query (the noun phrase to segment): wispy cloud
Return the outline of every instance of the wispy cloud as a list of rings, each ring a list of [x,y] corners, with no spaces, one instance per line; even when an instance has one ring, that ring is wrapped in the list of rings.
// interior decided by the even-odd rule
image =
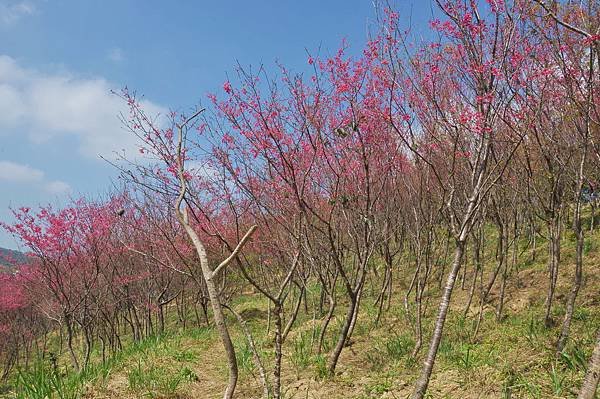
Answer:
[[[116,47],[109,50],[107,56],[109,60],[115,63],[119,63],[123,61],[124,61],[125,57],[123,52],[121,48]]]
[[[0,162],[0,181],[19,183],[29,183],[42,181],[44,177],[44,172],[38,169],[33,168],[27,165],[4,160]]]
[[[29,1],[12,1],[0,0],[0,25],[7,26],[12,25],[22,18],[33,14],[37,11],[35,4]]]
[[[87,157],[98,159],[98,155],[110,156],[115,152],[125,151],[128,155],[136,154],[138,145],[137,138],[124,129],[118,117],[120,113],[127,114],[127,104],[122,100],[110,92],[119,88],[102,78],[85,79],[66,73],[44,73],[22,67],[12,57],[0,55],[0,135],[18,131],[24,132],[32,142],[41,144],[62,136],[71,136],[77,138],[80,153]],[[166,110],[150,101],[144,100],[142,105],[149,115],[166,114]]]
[[[72,187],[67,183],[61,180],[56,180],[46,181],[46,174],[41,170],[28,165],[6,160],[0,160],[0,182],[22,184],[26,184],[52,195],[60,195],[73,193]]]
[[[57,180],[46,183],[44,187],[46,191],[50,194],[57,195],[69,194],[73,191],[71,187],[68,183],[58,180]]]

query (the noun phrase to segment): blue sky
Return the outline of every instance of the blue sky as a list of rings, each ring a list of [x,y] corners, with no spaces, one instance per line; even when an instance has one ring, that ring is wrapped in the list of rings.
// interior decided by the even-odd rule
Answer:
[[[264,65],[271,69],[277,60],[296,72],[306,69],[306,48],[313,53],[332,54],[345,38],[353,51],[360,51],[369,31],[375,25],[375,8],[369,0],[238,1],[80,0],[0,0],[0,146],[0,220],[11,221],[9,207],[30,206],[51,203],[59,206],[71,196],[103,194],[118,173],[98,156],[109,156],[116,150],[135,151],[135,140],[123,130],[117,117],[124,104],[109,92],[127,86],[144,95],[149,111],[159,112],[169,109],[189,109],[205,98],[207,92],[218,92],[237,62],[244,66]],[[395,3],[404,21],[424,32],[431,13],[430,0],[403,0]],[[19,247],[12,237],[0,231],[0,246],[14,248]]]

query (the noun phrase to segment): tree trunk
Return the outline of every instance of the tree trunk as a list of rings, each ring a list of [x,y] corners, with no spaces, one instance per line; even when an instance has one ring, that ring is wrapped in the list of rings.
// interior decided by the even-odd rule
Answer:
[[[470,289],[467,303],[463,312],[463,318],[466,318],[469,312],[475,290],[477,279],[481,269],[480,252],[481,248],[480,241],[480,237],[479,232],[476,237],[474,237],[473,257],[474,267],[474,273],[473,278]]]
[[[336,346],[331,356],[328,367],[329,374],[332,376],[334,375],[338,360],[341,353],[345,345],[352,321],[357,304],[357,299],[358,299],[356,294],[351,294],[349,300],[350,298],[350,303],[348,307],[346,315],[344,324],[339,336]]]
[[[582,271],[584,239],[584,233],[581,221],[581,198],[583,193],[584,173],[584,169],[586,158],[586,150],[585,148],[579,164],[574,214],[573,217],[573,229],[576,236],[576,260],[575,265],[576,267],[571,290],[567,299],[566,310],[563,321],[560,336],[557,343],[556,351],[557,355],[561,353],[565,346],[569,336],[570,327],[575,306],[576,299],[582,283]]]
[[[336,302],[333,296],[329,294],[327,294],[329,301],[329,309],[327,314],[322,324],[321,329],[318,340],[317,354],[321,354],[323,347],[324,340],[328,326],[333,316],[334,310],[335,312]]]
[[[282,350],[283,341],[282,336],[282,308],[281,304],[277,303],[274,306],[274,316],[275,338],[275,359],[273,371],[273,399],[281,399],[281,372]]]
[[[579,394],[578,399],[594,399],[600,378],[600,327],[597,333],[597,341],[589,363],[587,371],[581,390]]]
[[[550,245],[549,268],[549,278],[547,295],[545,303],[545,311],[544,322],[546,327],[551,327],[553,323],[551,311],[554,297],[558,274],[560,258],[560,223],[561,223],[559,211],[557,210],[557,214],[552,219],[549,231]]]
[[[80,372],[80,367],[73,346],[73,332],[72,323],[69,316],[65,316],[65,320],[67,332],[67,345],[71,359],[72,364],[76,372]]]
[[[456,281],[457,276],[461,266],[465,242],[457,240],[455,250],[452,266],[446,282],[441,301],[428,353],[423,365],[420,377],[417,381],[411,399],[422,399],[427,389],[441,339],[453,289]]]

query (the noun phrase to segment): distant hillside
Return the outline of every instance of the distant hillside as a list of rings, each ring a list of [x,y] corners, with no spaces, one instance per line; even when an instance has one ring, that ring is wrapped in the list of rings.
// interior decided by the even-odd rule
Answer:
[[[26,262],[27,258],[25,254],[19,251],[3,248],[0,247],[0,266],[13,266],[24,263]]]

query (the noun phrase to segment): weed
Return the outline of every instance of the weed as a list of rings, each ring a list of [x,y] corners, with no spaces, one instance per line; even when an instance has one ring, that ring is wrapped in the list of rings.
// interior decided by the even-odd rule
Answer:
[[[49,398],[68,399],[77,399],[82,393],[82,380],[81,375],[75,374],[64,378],[55,370],[48,369],[42,362],[38,362],[27,372],[18,369],[16,399],[45,399]]]
[[[561,376],[556,370],[555,366],[553,364],[549,373],[553,390],[556,395],[560,395],[563,391],[563,384],[566,377],[565,375]]]
[[[518,377],[515,371],[511,366],[504,373],[504,380],[502,386],[502,399],[511,399],[513,391],[517,384]]]
[[[318,354],[313,357],[313,359],[315,367],[317,377],[322,380],[328,377],[328,370],[326,357],[322,354]]]
[[[236,354],[238,362],[238,365],[241,370],[245,372],[250,373],[254,370],[255,366],[253,360],[253,355],[251,350],[246,340],[245,339],[236,344]]]
[[[371,395],[376,395],[376,397],[379,397],[389,391],[392,387],[392,381],[388,379],[383,380],[385,381],[379,381],[371,385],[368,385],[365,389],[367,394]]]
[[[301,332],[294,338],[293,344],[293,350],[291,354],[291,363],[295,366],[297,374],[302,370],[305,370],[308,366],[310,362],[310,339],[309,334],[305,334]]]
[[[572,348],[567,348],[560,353],[559,358],[560,360],[568,369],[576,371],[583,370],[584,372],[587,368],[587,357],[581,345],[578,344],[571,347]]]
[[[386,347],[387,353],[391,358],[395,360],[399,360],[406,356],[411,350],[414,346],[414,341],[411,337],[404,335],[399,335],[392,338],[386,342]]]
[[[173,356],[174,359],[179,362],[190,362],[194,361],[198,358],[197,357],[193,352],[189,351],[177,351]]]

